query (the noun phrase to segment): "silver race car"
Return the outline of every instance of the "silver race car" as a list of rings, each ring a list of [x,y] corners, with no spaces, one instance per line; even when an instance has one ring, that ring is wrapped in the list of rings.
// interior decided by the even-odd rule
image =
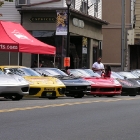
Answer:
[[[24,95],[29,94],[29,83],[23,78],[17,75],[15,75],[7,71],[8,72],[4,73],[0,70],[0,97],[3,97],[7,99],[18,100],[22,99]]]

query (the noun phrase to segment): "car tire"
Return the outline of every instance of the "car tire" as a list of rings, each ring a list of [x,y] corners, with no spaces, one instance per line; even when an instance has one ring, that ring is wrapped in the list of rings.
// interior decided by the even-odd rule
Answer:
[[[113,97],[115,95],[107,95],[107,97]]]
[[[98,97],[102,97],[102,95],[97,95]]]
[[[17,95],[15,96],[11,96],[11,99],[14,101],[18,101],[22,99],[24,97],[21,95]]]
[[[57,98],[55,97],[48,97],[49,100],[53,100]]]
[[[76,94],[75,93],[74,98],[80,98],[84,97],[84,93],[78,93],[80,94]]]
[[[135,97],[137,95],[128,95],[131,97]]]

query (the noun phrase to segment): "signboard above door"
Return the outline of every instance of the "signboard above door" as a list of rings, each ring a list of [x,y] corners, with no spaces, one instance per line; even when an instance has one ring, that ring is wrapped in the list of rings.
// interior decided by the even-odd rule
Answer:
[[[31,17],[30,20],[31,22],[36,23],[55,23],[56,22],[56,18],[54,17]]]

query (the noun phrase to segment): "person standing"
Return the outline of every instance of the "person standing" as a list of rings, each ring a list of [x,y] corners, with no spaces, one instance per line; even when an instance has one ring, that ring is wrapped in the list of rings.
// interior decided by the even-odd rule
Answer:
[[[37,61],[34,61],[32,65],[31,64],[31,68],[37,68]]]
[[[107,66],[106,64],[105,69],[104,77],[106,77],[110,78],[111,76],[111,68],[108,64]]]
[[[99,57],[97,61],[98,62],[95,62],[92,66],[92,70],[100,75],[101,75],[104,70],[104,65],[105,64],[101,63],[101,59],[103,58]]]

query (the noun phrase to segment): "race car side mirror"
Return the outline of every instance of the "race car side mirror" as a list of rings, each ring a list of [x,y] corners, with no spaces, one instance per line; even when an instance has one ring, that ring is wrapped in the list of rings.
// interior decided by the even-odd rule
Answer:
[[[10,70],[6,69],[4,71],[5,74],[13,74]]]
[[[124,75],[124,79],[127,79],[126,75],[125,77]]]
[[[49,76],[47,74],[43,73],[42,72],[42,76],[47,77],[45,76]]]

